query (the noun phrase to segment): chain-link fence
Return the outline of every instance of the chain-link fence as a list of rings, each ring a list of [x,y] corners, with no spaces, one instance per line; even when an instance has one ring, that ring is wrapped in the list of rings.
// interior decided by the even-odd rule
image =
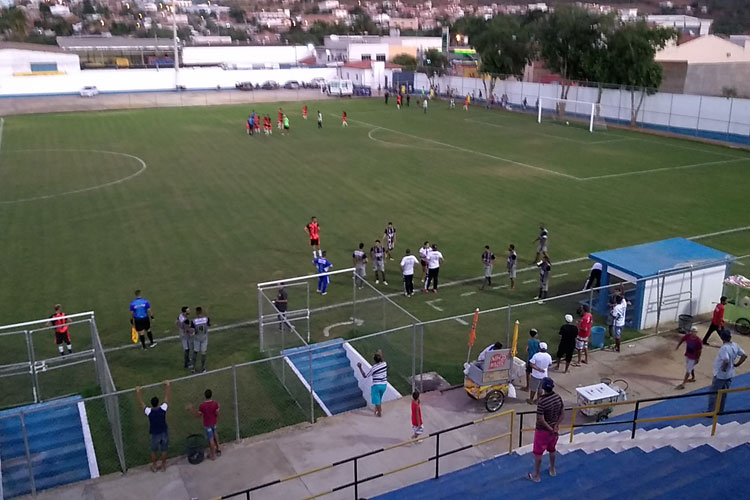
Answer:
[[[567,100],[599,104],[597,119],[613,125],[635,126],[639,128],[750,146],[750,99],[669,93],[651,89],[640,89],[631,90],[618,85],[594,82],[565,82],[567,90]],[[536,113],[539,101],[543,98],[554,100],[562,98],[563,83],[558,81],[547,83],[519,81],[508,75],[485,75],[475,78],[448,75],[431,79],[421,73],[415,73],[413,88],[415,92],[436,87],[438,95],[445,96],[451,95],[460,100],[469,95],[475,105]],[[589,110],[583,107],[581,112],[587,116]]]

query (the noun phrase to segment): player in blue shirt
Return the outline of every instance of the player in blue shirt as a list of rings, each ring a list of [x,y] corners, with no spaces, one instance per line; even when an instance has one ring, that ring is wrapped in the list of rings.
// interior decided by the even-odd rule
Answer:
[[[322,251],[321,257],[317,257],[312,261],[317,267],[318,273],[326,273],[333,267],[331,263],[326,256],[326,251]],[[330,281],[328,276],[321,276],[318,280],[318,284],[317,291],[322,295],[326,295],[327,287]]]
[[[154,342],[151,327],[150,320],[154,319],[149,301],[141,297],[141,290],[135,290],[135,299],[130,303],[131,323],[138,333],[143,349],[147,349],[144,333],[148,335],[151,349],[158,344]]]

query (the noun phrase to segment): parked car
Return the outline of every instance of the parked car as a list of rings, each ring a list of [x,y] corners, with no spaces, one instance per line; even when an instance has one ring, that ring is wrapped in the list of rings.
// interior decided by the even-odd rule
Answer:
[[[255,89],[255,87],[252,82],[237,82],[235,86],[236,89],[239,90],[247,91],[251,91]]]
[[[299,89],[300,87],[300,83],[294,80],[290,80],[285,83],[284,86],[285,89]]]
[[[261,86],[262,89],[267,90],[272,90],[277,89],[279,88],[279,84],[273,80],[269,80],[264,82]]]
[[[371,87],[367,86],[357,85],[355,85],[353,89],[353,95],[358,96],[372,96],[372,92]]]
[[[99,94],[98,90],[96,86],[84,86],[80,91],[80,96],[83,97],[93,97]]]
[[[325,79],[321,77],[316,77],[311,80],[307,85],[308,87],[313,88],[321,88],[325,86]]]

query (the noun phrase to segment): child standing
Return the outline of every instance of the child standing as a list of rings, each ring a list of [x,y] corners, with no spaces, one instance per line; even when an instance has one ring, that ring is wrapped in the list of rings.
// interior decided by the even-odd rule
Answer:
[[[540,341],[536,338],[538,333],[537,330],[532,328],[529,332],[529,338],[527,342],[526,353],[527,351],[526,374],[526,386],[520,390],[524,391],[528,391],[530,383],[530,377],[532,369],[529,361],[535,354],[539,352]]]
[[[413,399],[411,406],[411,415],[413,434],[411,438],[414,439],[418,438],[424,432],[423,423],[421,412],[420,401],[420,394],[418,391],[414,391],[412,395]]]
[[[342,114],[342,127],[348,127],[347,119],[347,115],[346,111],[343,111]]]

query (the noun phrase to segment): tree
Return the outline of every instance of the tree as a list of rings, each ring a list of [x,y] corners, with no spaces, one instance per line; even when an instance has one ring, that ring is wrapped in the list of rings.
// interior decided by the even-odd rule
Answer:
[[[231,19],[238,23],[246,23],[245,12],[242,8],[236,5],[231,5],[230,9],[228,14]]]
[[[535,52],[529,27],[521,24],[518,19],[510,16],[497,16],[483,24],[477,23],[471,23],[466,32],[480,57],[479,70],[490,78],[483,78],[485,92],[488,97],[493,94],[497,80],[512,77],[522,79],[526,67],[533,59]]]
[[[28,29],[28,24],[26,16],[22,9],[15,7],[11,7],[0,12],[0,32],[4,31],[9,33],[9,38],[16,40],[23,40],[26,36]]]
[[[434,78],[446,74],[449,63],[448,57],[444,54],[436,49],[428,49],[424,55],[423,67],[422,67],[430,82],[431,86],[434,85]]]
[[[392,58],[392,62],[401,66],[404,70],[409,71],[415,71],[417,64],[416,58],[408,54],[399,54]]]
[[[614,82],[623,85],[631,94],[631,125],[635,125],[638,114],[646,94],[654,94],[662,82],[662,67],[654,59],[656,52],[665,46],[668,41],[677,37],[677,32],[670,28],[651,27],[643,19],[637,22],[625,24],[615,31],[608,45],[608,50],[611,56],[611,73],[615,78]],[[636,105],[636,92],[640,95]]]
[[[567,99],[571,82],[577,80],[591,80],[591,62],[594,57],[593,53],[597,51],[601,40],[599,25],[602,16],[577,7],[559,5],[555,11],[543,18],[538,26],[537,33],[540,45],[541,56],[547,68],[561,76],[562,80],[561,99]],[[564,105],[560,109],[564,113]]]
[[[82,11],[84,15],[92,14],[96,14],[96,10],[93,4],[90,0],[84,0],[83,2]]]

